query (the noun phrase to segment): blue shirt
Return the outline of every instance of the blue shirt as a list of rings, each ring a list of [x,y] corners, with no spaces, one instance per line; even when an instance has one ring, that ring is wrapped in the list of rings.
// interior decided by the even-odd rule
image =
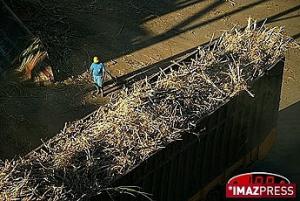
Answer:
[[[104,69],[105,67],[103,63],[96,64],[98,63],[92,63],[90,67],[91,73],[92,71],[93,76],[102,76],[104,72]]]

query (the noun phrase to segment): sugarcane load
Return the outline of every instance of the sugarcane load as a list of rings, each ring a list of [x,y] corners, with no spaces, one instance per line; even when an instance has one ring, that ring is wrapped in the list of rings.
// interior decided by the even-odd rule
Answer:
[[[169,72],[162,70],[156,75],[153,83],[146,79],[135,83],[129,88],[122,89],[110,95],[110,102],[101,107],[85,118],[69,123],[52,139],[43,143],[40,148],[32,152],[26,157],[0,164],[0,191],[7,194],[15,195],[14,199],[59,200],[84,200],[90,196],[97,195],[108,190],[115,181],[130,172],[157,153],[164,151],[167,146],[181,139],[185,136],[201,137],[200,131],[196,131],[199,121],[208,116],[236,97],[242,92],[252,99],[255,95],[251,88],[253,83],[267,74],[269,68],[284,57],[284,53],[291,47],[298,46],[291,38],[285,35],[279,26],[271,29],[265,26],[260,26],[249,20],[248,26],[244,29],[235,28],[230,31],[223,33],[221,37],[205,46],[198,47],[183,61],[170,63]],[[90,68],[97,89],[101,92],[105,67],[103,63],[100,63],[99,58],[95,58]],[[124,188],[115,187],[116,191],[124,191]],[[173,182],[169,181],[169,188],[174,187]],[[159,172],[169,172],[168,168]],[[177,159],[171,163],[182,162]],[[174,158],[168,155],[164,158]],[[190,161],[181,164],[188,165]],[[223,129],[214,129],[215,132]],[[230,115],[230,120],[235,121]],[[210,148],[210,143],[205,147]],[[178,182],[175,186],[182,185]],[[252,103],[257,101],[248,101]],[[160,179],[157,175],[156,179]]]

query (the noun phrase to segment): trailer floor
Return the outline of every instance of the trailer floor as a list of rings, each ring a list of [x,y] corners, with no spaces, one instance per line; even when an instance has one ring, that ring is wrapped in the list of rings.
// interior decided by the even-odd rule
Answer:
[[[88,68],[92,55],[99,55],[107,64],[108,68],[115,76],[128,75],[191,48],[210,40],[214,32],[216,37],[236,24],[246,25],[248,16],[260,20],[268,17],[270,26],[278,25],[285,26],[288,34],[299,40],[300,36],[300,1],[294,0],[248,1],[244,0],[238,1],[234,6],[224,1],[168,0],[156,2],[131,0],[121,1],[88,1],[70,0],[67,5],[60,1],[60,6],[67,8],[58,11],[67,16],[67,23],[61,28],[74,30],[76,34],[69,39],[68,44],[71,51],[69,56],[65,59],[67,64],[57,67],[65,73],[61,77],[66,79],[64,84],[60,84],[49,87],[25,87],[13,82],[0,84],[10,93],[0,98],[0,112],[1,123],[0,158],[11,158],[17,155],[23,155],[37,146],[41,143],[40,139],[50,138],[62,129],[65,122],[81,118],[99,106],[106,100],[94,98],[90,95],[92,89],[92,85],[77,85],[71,81],[71,76],[79,76]],[[300,174],[296,167],[300,165],[296,157],[299,152],[300,134],[299,120],[300,112],[300,51],[291,50],[288,54],[286,60],[278,126],[279,134],[278,140],[262,167],[268,170],[269,166],[277,165],[279,171],[290,173],[295,176],[290,179],[299,178]],[[22,12],[20,16],[25,23],[29,21]],[[72,13],[72,7],[78,8]],[[49,29],[54,28],[49,25]]]

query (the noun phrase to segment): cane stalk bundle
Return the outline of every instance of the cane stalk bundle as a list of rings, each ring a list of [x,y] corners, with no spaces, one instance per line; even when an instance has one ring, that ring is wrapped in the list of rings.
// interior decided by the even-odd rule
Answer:
[[[111,95],[111,101],[107,104],[83,119],[67,124],[59,134],[25,157],[18,160],[4,162],[0,168],[0,188],[1,196],[9,196],[14,199],[19,198],[37,200],[70,200],[83,199],[88,196],[108,190],[113,190],[109,186],[117,177],[125,174],[150,156],[174,141],[180,139],[182,135],[197,134],[195,127],[200,119],[216,110],[220,105],[224,104],[241,91],[246,90],[251,96],[255,96],[255,92],[251,92],[251,83],[266,72],[268,67],[282,58],[289,47],[299,47],[293,40],[283,34],[283,29],[279,27],[269,28],[263,25],[259,26],[250,19],[248,25],[244,30],[236,28],[222,34],[222,36],[207,46],[199,48],[193,59],[184,62],[176,63],[178,69],[166,74],[163,70],[159,75],[156,81],[151,82],[147,79],[136,83],[129,89],[125,88],[117,93]]]

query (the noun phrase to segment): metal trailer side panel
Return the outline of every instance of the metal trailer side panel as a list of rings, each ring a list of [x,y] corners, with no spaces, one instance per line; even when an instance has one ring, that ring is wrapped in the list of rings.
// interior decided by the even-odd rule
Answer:
[[[225,170],[229,168],[246,155],[261,144],[268,135],[276,126],[279,106],[284,60],[281,60],[262,77],[258,79],[253,83],[251,91],[255,94],[254,98],[250,97],[246,92],[242,92],[210,115],[201,120],[197,126],[199,130],[205,127],[205,131],[201,132],[199,136],[189,134],[183,135],[182,140],[171,143],[164,149],[157,152],[114,183],[114,186],[122,185],[127,186],[139,185],[144,192],[153,194],[153,200],[160,201],[183,201],[187,200],[197,193],[200,189],[205,187],[210,181],[223,174],[225,175]],[[120,195],[116,200],[147,200],[141,196],[134,197],[126,195]],[[95,197],[90,200],[105,200],[109,197],[104,193]]]

